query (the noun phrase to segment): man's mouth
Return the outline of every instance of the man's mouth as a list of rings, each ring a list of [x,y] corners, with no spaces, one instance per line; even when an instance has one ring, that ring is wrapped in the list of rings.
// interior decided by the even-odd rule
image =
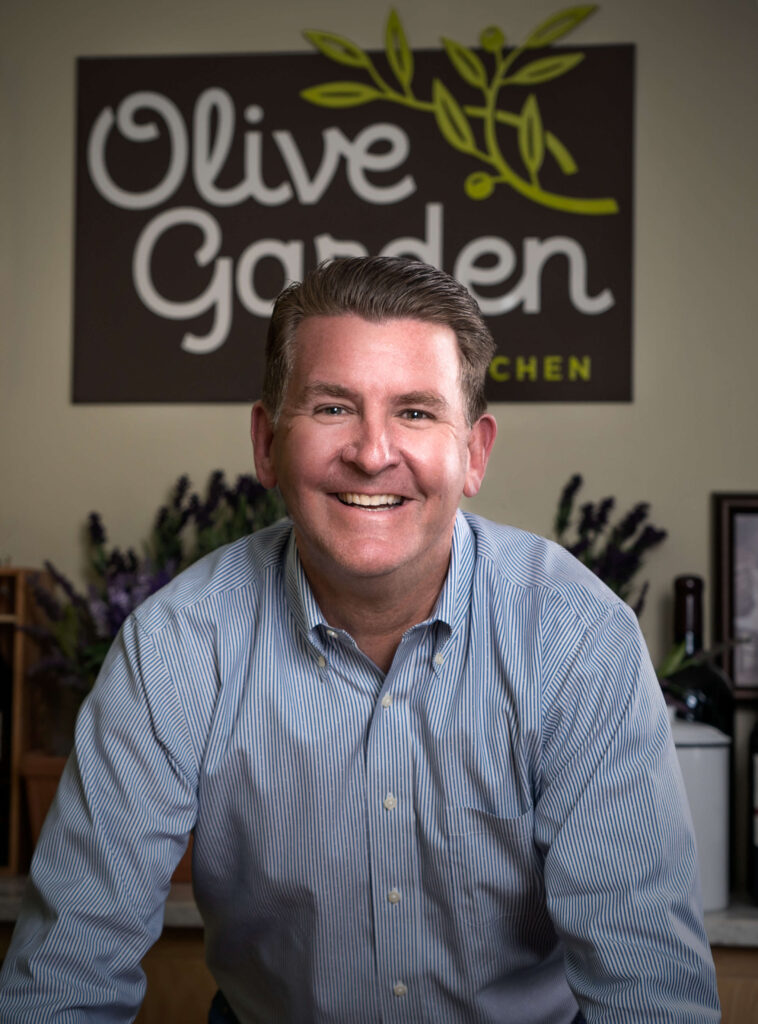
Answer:
[[[363,508],[382,509],[393,507],[402,504],[404,500],[402,496],[391,494],[370,494],[347,492],[337,493],[338,499],[344,504],[350,506],[358,506]]]

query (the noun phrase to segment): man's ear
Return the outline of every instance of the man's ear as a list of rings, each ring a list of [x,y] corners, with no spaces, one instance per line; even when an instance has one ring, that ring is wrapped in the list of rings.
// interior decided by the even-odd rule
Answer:
[[[270,416],[260,400],[253,405],[251,413],[251,436],[256,474],[259,481],[265,488],[272,488],[276,486],[277,480],[273,450],[274,429]]]
[[[484,414],[476,422],[471,429],[468,443],[469,463],[463,490],[465,497],[474,497],[478,492],[485,474],[488,461],[497,433],[497,425],[495,420],[490,414]]]

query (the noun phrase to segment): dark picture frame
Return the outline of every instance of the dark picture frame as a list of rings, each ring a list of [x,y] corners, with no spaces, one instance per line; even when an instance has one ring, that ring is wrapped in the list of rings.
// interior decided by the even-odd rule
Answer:
[[[752,701],[758,700],[758,493],[713,493],[712,500],[714,575],[714,638],[717,644],[727,644],[722,657],[724,668],[732,683],[735,700]]]

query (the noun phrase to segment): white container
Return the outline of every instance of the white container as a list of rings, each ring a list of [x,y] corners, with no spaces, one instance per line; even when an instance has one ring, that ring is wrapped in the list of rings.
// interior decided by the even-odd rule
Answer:
[[[672,733],[680,764],[693,820],[701,879],[704,911],[723,910],[729,904],[729,757],[730,737],[710,725],[685,721],[674,717],[674,709],[670,708]]]

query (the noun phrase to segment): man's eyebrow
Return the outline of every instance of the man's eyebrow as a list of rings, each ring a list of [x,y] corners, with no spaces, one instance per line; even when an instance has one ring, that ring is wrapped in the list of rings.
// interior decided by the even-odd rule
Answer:
[[[437,392],[429,390],[418,390],[398,395],[394,400],[394,404],[402,408],[419,406],[440,411],[446,410],[449,404],[445,398]]]
[[[315,380],[308,383],[303,387],[300,397],[301,401],[306,401],[318,398],[356,398],[355,393],[345,386],[333,382]]]
[[[356,392],[335,382],[315,380],[308,383],[304,386],[300,395],[300,401],[306,402],[321,398],[348,399],[357,402],[359,397]],[[428,390],[417,390],[394,396],[392,400],[393,405],[398,408],[421,407],[441,412],[447,409],[449,405],[445,398],[436,391]]]

